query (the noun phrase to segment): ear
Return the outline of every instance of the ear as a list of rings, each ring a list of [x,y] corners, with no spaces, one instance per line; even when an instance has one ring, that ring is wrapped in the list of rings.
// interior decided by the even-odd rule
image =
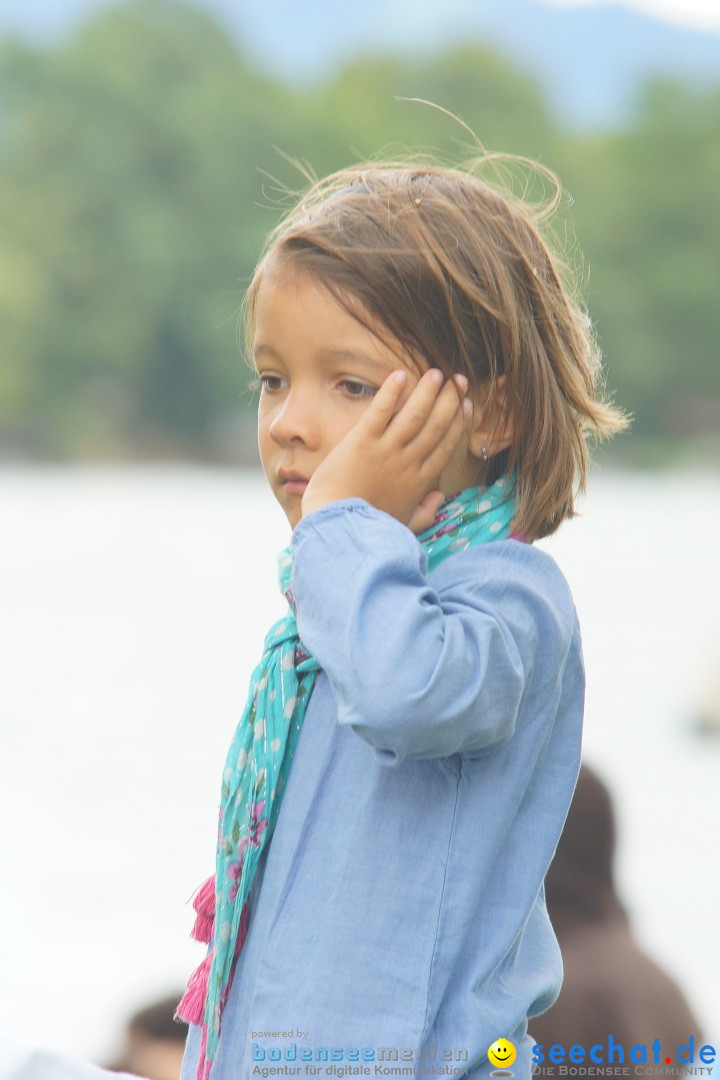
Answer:
[[[471,453],[480,459],[485,460],[507,448],[512,443],[513,433],[512,420],[507,405],[506,377],[503,375],[493,382],[489,391],[483,391],[484,395],[475,400],[474,421],[469,433],[469,445]]]

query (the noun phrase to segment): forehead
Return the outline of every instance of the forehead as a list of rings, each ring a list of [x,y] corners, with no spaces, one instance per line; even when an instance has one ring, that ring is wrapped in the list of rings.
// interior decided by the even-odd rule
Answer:
[[[271,265],[258,278],[254,299],[253,325],[256,347],[268,336],[275,337],[302,334],[304,338],[321,340],[331,336],[347,337],[354,336],[362,337],[370,333],[362,306],[349,298],[345,304],[317,277],[290,264]]]
[[[287,261],[263,267],[256,280],[253,305],[252,350],[256,360],[266,356],[311,352],[323,358],[361,360],[369,366],[386,373],[399,363],[413,367],[409,354],[385,327],[381,326],[357,297],[341,291],[336,295],[322,279]]]

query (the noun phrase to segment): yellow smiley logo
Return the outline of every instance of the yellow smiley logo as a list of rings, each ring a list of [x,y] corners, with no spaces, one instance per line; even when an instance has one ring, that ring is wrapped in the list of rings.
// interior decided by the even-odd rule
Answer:
[[[516,1050],[513,1044],[506,1039],[500,1038],[495,1041],[489,1048],[487,1052],[488,1058],[492,1064],[502,1068],[512,1065],[516,1057]]]

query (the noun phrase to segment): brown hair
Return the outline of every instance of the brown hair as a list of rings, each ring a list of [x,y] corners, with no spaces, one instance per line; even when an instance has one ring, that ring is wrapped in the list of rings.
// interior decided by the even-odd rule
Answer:
[[[589,319],[560,274],[561,264],[540,234],[539,222],[548,212],[536,213],[527,204],[478,177],[483,167],[498,157],[488,154],[461,168],[391,162],[352,166],[314,183],[270,235],[249,287],[245,304],[247,342],[252,340],[256,294],[269,260],[287,262],[314,277],[356,318],[382,337],[388,331],[423,369],[425,365],[468,376],[470,396],[486,395],[485,415],[499,425],[511,421],[512,445],[486,462],[478,461],[478,484],[489,483],[513,469],[516,476],[517,512],[513,527],[530,540],[548,535],[574,514],[574,485],[577,476],[580,491],[585,490],[588,455],[586,437],[606,438],[628,426],[625,414],[596,395],[601,360]],[[555,186],[554,210],[561,194],[557,178],[548,170],[530,163]]]

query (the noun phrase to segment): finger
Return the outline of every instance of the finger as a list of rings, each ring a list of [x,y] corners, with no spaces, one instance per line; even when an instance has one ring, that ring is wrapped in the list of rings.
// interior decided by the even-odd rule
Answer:
[[[355,426],[353,430],[377,437],[384,432],[393,416],[397,413],[398,405],[407,381],[407,372],[397,369],[389,374],[380,386],[369,405]]]
[[[454,379],[446,382],[436,399],[423,427],[418,431],[411,443],[413,453],[418,457],[420,461],[424,461],[449,437],[457,441],[458,422],[462,430],[463,424],[472,411],[472,404],[469,399],[463,397]]]
[[[433,489],[424,496],[414,511],[408,526],[416,535],[422,532],[433,524],[440,508],[446,498],[445,494],[438,489]]]
[[[406,445],[414,440],[426,425],[442,387],[443,381],[443,374],[437,369],[430,369],[423,374],[415,386],[402,407],[395,416],[392,427],[393,434],[401,446]]]
[[[460,443],[464,432],[469,428],[472,417],[472,404],[470,400],[465,398],[462,407],[456,409],[449,424],[432,444],[427,444],[427,451],[425,456],[422,460],[423,471],[429,476],[437,476],[447,464]]]

